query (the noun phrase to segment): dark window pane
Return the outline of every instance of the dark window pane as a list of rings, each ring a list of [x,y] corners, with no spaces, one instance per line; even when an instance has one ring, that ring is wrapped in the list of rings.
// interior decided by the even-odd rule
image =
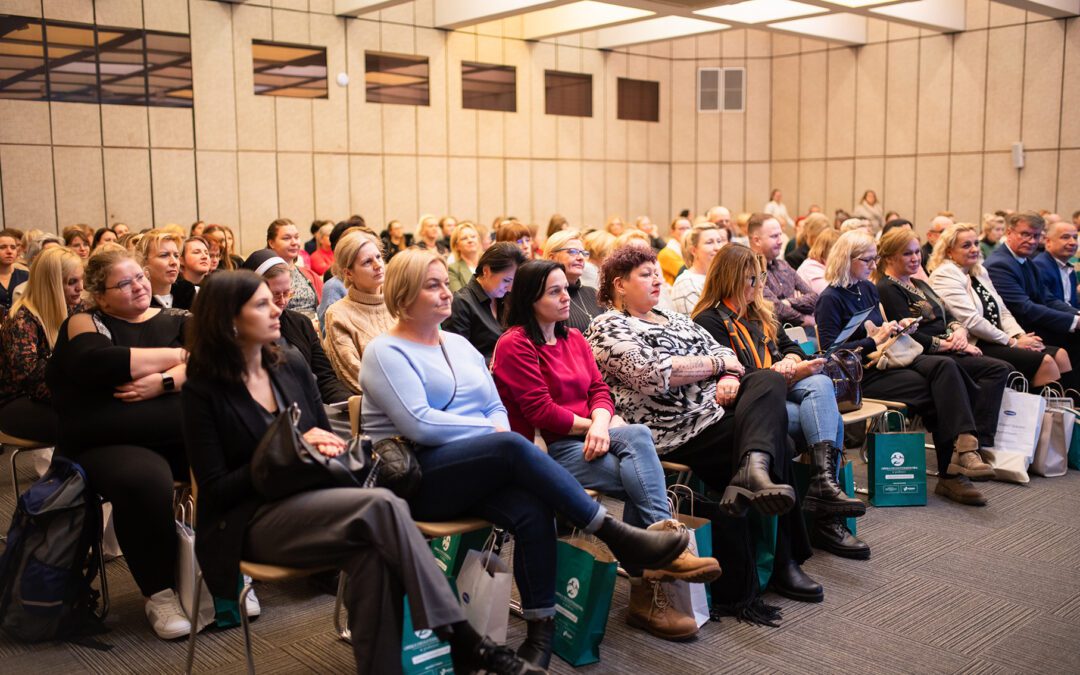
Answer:
[[[511,112],[516,112],[516,68],[512,66],[495,65],[479,63],[462,62],[462,92],[463,108]]]
[[[564,115],[588,117],[592,117],[592,76],[588,74],[583,74],[555,71],[545,71],[545,113],[555,115]]]
[[[40,19],[4,15],[0,15],[0,97],[30,100],[47,100],[48,94],[45,67],[45,57],[43,31]]]
[[[308,98],[328,98],[326,49],[322,47],[292,45],[255,40],[252,45],[254,76],[254,90],[256,94]]]
[[[719,110],[720,84],[720,77],[721,69],[717,68],[703,68],[698,70],[698,112]]]
[[[144,52],[145,38],[144,31],[136,29],[115,29],[99,28],[98,32],[101,81],[101,95],[102,103],[126,105],[148,105],[145,56]]]
[[[186,36],[147,32],[146,37],[146,53],[148,84],[148,94],[151,106],[192,107],[192,81],[190,39]]]
[[[724,110],[729,111],[742,111],[744,108],[744,77],[745,71],[740,68],[728,68],[724,70]]]
[[[94,27],[46,21],[45,29],[48,75],[50,82],[50,97],[53,100],[97,103],[99,99],[98,90],[98,61]]]
[[[369,52],[365,52],[365,63],[366,102],[417,105],[429,106],[429,63],[427,57]]]
[[[624,78],[618,78],[617,82],[618,90],[618,119],[655,122],[659,122],[659,82],[639,80]]]

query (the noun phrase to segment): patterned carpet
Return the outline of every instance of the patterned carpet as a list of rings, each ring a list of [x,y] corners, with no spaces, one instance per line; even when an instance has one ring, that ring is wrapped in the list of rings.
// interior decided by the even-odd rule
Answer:
[[[859,523],[860,534],[874,549],[870,561],[850,561],[819,552],[804,567],[826,587],[824,603],[803,605],[770,594],[767,599],[784,607],[783,625],[776,629],[740,624],[731,619],[706,624],[696,639],[682,644],[667,643],[625,625],[628,583],[618,580],[600,663],[576,670],[581,673],[865,673],[1066,673],[1080,670],[1080,471],[1061,478],[1035,479],[1027,486],[998,483],[983,484],[991,503],[985,508],[963,507],[934,497],[926,508],[869,509]],[[106,652],[65,644],[24,645],[0,635],[0,671],[8,673],[159,673],[180,671],[184,662],[186,641],[164,643],[154,638],[143,616],[143,603],[121,558],[107,564],[112,607],[103,641],[114,646]],[[257,586],[264,614],[252,625],[258,673],[351,672],[353,666],[350,647],[333,637],[331,626],[332,597],[319,594],[304,582]],[[203,632],[195,664],[198,672],[239,673],[245,670],[240,629]],[[6,522],[13,507],[9,476],[0,480],[0,515]],[[510,642],[515,645],[523,637],[524,623],[511,618]],[[556,657],[551,672],[576,672]],[[856,466],[857,481],[865,482],[865,466]]]

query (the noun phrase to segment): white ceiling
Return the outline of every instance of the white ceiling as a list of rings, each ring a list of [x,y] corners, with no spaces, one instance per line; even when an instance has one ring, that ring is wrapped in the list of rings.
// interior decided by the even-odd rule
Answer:
[[[881,19],[939,32],[956,32],[965,30],[965,0],[434,0],[436,27],[455,30],[508,17],[521,17],[522,38],[536,40],[596,30],[599,48],[615,48],[735,28],[749,27],[854,45],[866,43],[868,18]],[[994,0],[1014,7],[1056,18],[1080,15],[1080,0]],[[335,0],[335,13],[345,16],[359,16],[405,3],[412,0]]]

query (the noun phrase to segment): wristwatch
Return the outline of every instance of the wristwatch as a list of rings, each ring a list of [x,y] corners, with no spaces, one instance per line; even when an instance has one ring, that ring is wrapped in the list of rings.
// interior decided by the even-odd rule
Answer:
[[[162,379],[163,388],[165,392],[170,392],[175,390],[175,383],[174,379],[170,374],[166,373],[161,373]]]

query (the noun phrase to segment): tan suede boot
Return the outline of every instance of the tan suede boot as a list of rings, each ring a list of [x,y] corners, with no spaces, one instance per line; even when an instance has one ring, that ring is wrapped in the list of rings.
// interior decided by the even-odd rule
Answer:
[[[628,625],[641,629],[659,638],[674,641],[686,640],[697,634],[698,627],[694,617],[681,612],[671,605],[661,583],[644,579],[631,579],[630,595],[626,618]]]
[[[710,557],[700,557],[693,555],[688,546],[673,562],[661,569],[644,570],[644,578],[656,581],[667,581],[682,580],[694,583],[709,583],[721,575],[721,569],[717,559]],[[686,526],[674,519],[668,519],[652,524],[646,529],[676,532],[686,530]]]
[[[956,440],[955,447],[947,471],[951,474],[958,474],[966,476],[972,480],[987,480],[995,477],[995,472],[992,466],[985,462],[978,451],[979,447],[978,441],[972,434],[960,434]]]

